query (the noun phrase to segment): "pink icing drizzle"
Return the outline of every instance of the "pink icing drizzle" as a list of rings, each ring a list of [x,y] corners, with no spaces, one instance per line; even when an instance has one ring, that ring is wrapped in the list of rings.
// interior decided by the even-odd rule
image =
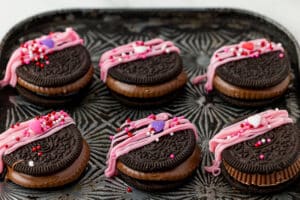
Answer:
[[[243,59],[248,58],[256,58],[260,56],[258,55],[264,54],[269,52],[278,51],[285,52],[280,43],[276,44],[265,39],[255,39],[257,40],[246,41],[240,42],[242,43],[232,45],[224,46],[217,50],[213,55],[210,61],[210,63],[207,69],[207,73],[196,77],[191,81],[195,84],[198,84],[206,79],[207,81],[205,85],[205,88],[207,92],[211,91],[213,88],[213,80],[215,73],[216,69],[226,63]],[[279,57],[283,57],[282,53]]]
[[[66,48],[80,44],[83,44],[83,40],[79,36],[72,28],[66,28],[66,32],[57,32],[42,36],[36,39],[27,41],[25,44],[15,50],[10,58],[6,67],[6,71],[4,79],[0,81],[0,87],[4,87],[9,84],[14,88],[17,82],[16,68],[24,64],[28,64],[32,61],[42,59],[44,55],[46,55],[56,51],[59,51]],[[54,46],[50,47],[41,43],[46,40],[51,40]],[[33,53],[33,48],[37,48],[39,50]]]
[[[205,167],[206,171],[211,173],[215,176],[218,176],[220,173],[221,155],[223,150],[238,143],[248,140],[250,140],[271,130],[275,128],[289,123],[293,123],[293,120],[288,116],[288,112],[285,110],[279,110],[268,110],[255,115],[244,120],[231,125],[223,129],[212,138],[209,143],[209,147],[210,151],[214,153],[215,160],[213,160],[213,165],[209,167]]]
[[[155,115],[153,114],[146,118],[141,119],[136,121],[127,122],[120,126],[125,129],[123,130],[112,137],[111,145],[108,153],[107,160],[107,169],[105,170],[105,174],[107,177],[111,177],[115,175],[116,164],[118,157],[119,157],[133,150],[159,140],[159,138],[165,135],[172,134],[177,131],[189,129],[193,130],[196,140],[198,139],[197,131],[195,126],[183,117],[176,117],[170,119],[171,115],[167,113],[162,113]],[[164,126],[162,131],[158,133],[151,132],[151,122],[158,121],[156,120],[161,120],[165,122]],[[135,130],[130,138],[127,133]],[[147,126],[146,128],[138,129],[138,128]]]
[[[120,46],[104,53],[101,57],[99,64],[100,70],[101,72],[100,77],[103,82],[106,82],[107,74],[109,69],[122,63],[125,63],[141,59],[144,59],[148,57],[159,55],[166,53],[175,52],[180,53],[180,51],[173,43],[169,41],[165,41],[157,38],[152,40],[143,42],[144,41],[135,41],[125,45]]]
[[[53,134],[62,129],[74,123],[73,119],[69,115],[63,111],[58,112],[52,112],[47,115],[38,117],[32,119],[18,124],[13,126],[4,132],[0,136],[0,173],[4,172],[3,171],[3,163],[2,156],[9,154],[13,152],[19,148],[25,145],[40,139],[48,137]]]

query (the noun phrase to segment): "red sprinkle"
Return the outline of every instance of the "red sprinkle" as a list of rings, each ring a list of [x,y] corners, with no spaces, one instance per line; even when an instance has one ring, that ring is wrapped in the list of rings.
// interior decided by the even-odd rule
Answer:
[[[130,123],[131,121],[130,117],[129,119],[128,117],[126,120],[127,123]]]
[[[128,137],[132,137],[134,135],[130,132],[127,133]]]
[[[127,187],[127,192],[131,193],[132,191],[133,190],[129,187]]]
[[[20,137],[16,137],[16,141],[20,141]]]
[[[37,150],[40,150],[41,148],[40,144],[39,146],[38,144],[36,147]]]
[[[42,156],[44,154],[42,152],[38,152],[38,156]]]
[[[36,147],[32,147],[32,152],[36,152],[37,148]]]

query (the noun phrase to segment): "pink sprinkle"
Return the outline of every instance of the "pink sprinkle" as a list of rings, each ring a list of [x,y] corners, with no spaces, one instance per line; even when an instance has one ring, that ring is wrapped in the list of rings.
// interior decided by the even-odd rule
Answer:
[[[280,58],[283,58],[284,56],[283,52],[282,54],[281,52],[279,55]]]
[[[128,126],[127,128],[126,126],[124,130],[126,131],[124,132],[126,132],[130,131],[129,130]]]
[[[259,158],[260,160],[264,160],[264,158],[265,158],[263,154],[260,154]]]
[[[47,66],[50,62],[48,61],[46,61]]]
[[[269,138],[267,138],[267,143],[270,143],[271,141],[271,139]]]
[[[170,154],[170,158],[173,159],[174,159],[175,155],[174,157],[174,154]]]
[[[262,145],[262,142],[260,141],[257,142],[258,145]]]

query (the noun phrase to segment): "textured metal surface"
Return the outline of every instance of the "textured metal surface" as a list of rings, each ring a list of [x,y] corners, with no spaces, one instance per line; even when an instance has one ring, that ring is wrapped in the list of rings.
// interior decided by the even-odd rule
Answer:
[[[204,172],[203,167],[211,163],[212,157],[208,150],[208,140],[227,123],[237,118],[272,107],[286,108],[299,125],[300,112],[299,103],[299,79],[298,75],[299,61],[299,48],[294,39],[286,30],[274,22],[251,12],[228,9],[204,9],[202,10],[158,10],[154,11],[144,10],[121,11],[117,10],[72,10],[51,12],[30,18],[16,25],[6,36],[0,46],[0,68],[2,73],[12,51],[24,41],[52,31],[62,30],[67,26],[72,26],[84,38],[86,46],[89,50],[96,70],[93,83],[88,89],[87,95],[78,106],[64,108],[75,120],[84,137],[91,147],[91,157],[88,168],[79,181],[71,185],[61,188],[41,191],[24,189],[10,182],[0,182],[0,199],[246,199],[300,199],[300,181],[281,193],[262,196],[248,195],[235,190],[226,182],[222,176],[214,177]],[[181,50],[185,69],[190,78],[205,72],[211,55],[219,47],[244,40],[265,37],[281,43],[288,51],[292,65],[294,77],[294,85],[290,87],[283,100],[268,107],[257,109],[244,109],[234,107],[224,102],[214,94],[206,95],[203,86],[195,86],[189,81],[184,90],[183,94],[170,104],[156,109],[144,110],[124,107],[110,95],[106,87],[99,79],[98,59],[103,52],[116,46],[135,40],[147,40],[155,37],[159,37],[173,41]],[[111,179],[104,178],[105,160],[109,145],[108,135],[115,134],[114,130],[128,117],[135,119],[146,116],[151,113],[157,113],[163,111],[178,115],[184,115],[196,125],[199,131],[199,143],[204,153],[202,162],[193,179],[187,184],[175,190],[169,192],[152,194],[135,190],[128,194],[126,184],[117,178]],[[11,87],[0,91],[0,132],[4,131],[10,124],[27,119],[39,114],[49,111],[24,101]]]

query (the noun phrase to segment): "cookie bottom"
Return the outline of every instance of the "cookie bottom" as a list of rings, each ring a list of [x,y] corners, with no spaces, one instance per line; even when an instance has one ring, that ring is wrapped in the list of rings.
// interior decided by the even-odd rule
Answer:
[[[40,189],[45,188],[50,188],[59,187],[70,183],[78,179],[84,171],[88,163],[90,155],[90,150],[88,145],[84,139],[83,141],[83,147],[81,153],[77,159],[75,160],[73,164],[64,170],[51,175],[45,176],[32,176],[14,171],[12,168],[8,167],[7,166],[7,170],[6,179],[11,181],[17,184],[27,188],[36,188]]]
[[[277,101],[278,101],[284,97],[276,97],[271,99],[257,100],[248,100],[233,98],[225,95],[219,92],[217,92],[220,97],[225,101],[236,106],[243,107],[259,107],[271,104]]]
[[[63,106],[67,104],[70,105],[74,105],[80,102],[83,97],[85,97],[86,90],[85,88],[89,86],[87,85],[86,87],[76,93],[68,95],[60,96],[45,96],[39,95],[24,88],[18,85],[17,84],[16,88],[19,94],[26,100],[36,105],[42,106],[45,107],[56,107]]]
[[[118,163],[118,176],[127,183],[132,186],[140,190],[149,191],[162,191],[167,190],[178,187],[187,181],[195,172],[198,167],[202,157],[200,147],[196,146],[192,155],[186,160],[178,166],[174,168],[167,171],[159,172],[153,172],[147,173],[141,172],[131,169],[127,167],[122,163]]]
[[[261,187],[253,185],[246,185],[239,182],[229,175],[229,174],[226,170],[223,164],[221,166],[222,173],[225,178],[233,187],[246,193],[264,194],[269,193],[275,193],[280,191],[295,183],[300,175],[300,173],[298,173],[298,175],[287,181],[277,185],[273,186],[269,186]]]
[[[176,188],[182,185],[188,181],[192,176],[186,178],[186,179],[179,181],[144,181],[132,178],[118,171],[118,176],[125,182],[129,185],[137,189],[149,192],[151,192],[166,191],[171,189]]]
[[[153,98],[133,98],[124,96],[113,91],[110,91],[111,93],[114,97],[125,105],[132,107],[139,107],[148,108],[152,106],[156,106],[165,104],[172,101],[173,100],[182,92],[182,89],[178,89],[180,90],[175,91],[172,93],[164,96]]]

